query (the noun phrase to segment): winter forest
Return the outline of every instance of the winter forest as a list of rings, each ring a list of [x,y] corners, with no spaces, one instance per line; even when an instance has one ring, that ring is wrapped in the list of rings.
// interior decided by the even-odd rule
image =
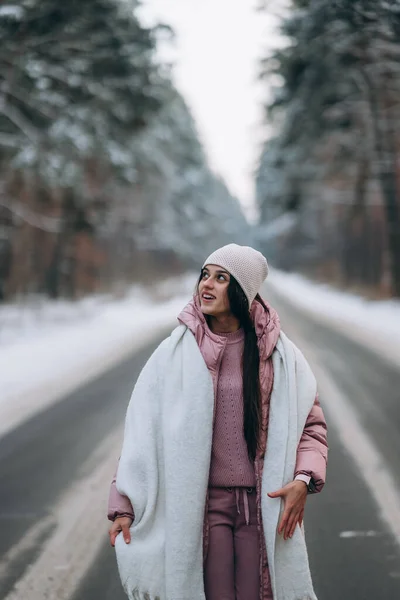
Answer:
[[[189,108],[174,85],[170,65],[161,61],[157,54],[158,43],[174,36],[168,22],[149,29],[140,21],[133,0],[68,0],[20,0],[0,4],[0,302],[9,302],[33,296],[74,299],[97,292],[113,292],[133,282],[179,273],[195,267],[214,248],[229,242],[256,245],[276,268],[304,273],[309,277],[376,298],[400,296],[400,0],[292,0],[281,19],[281,42],[272,53],[259,57],[260,79],[270,91],[263,116],[269,134],[254,170],[259,222],[250,224],[224,180],[211,169]],[[269,1],[258,7],[260,14],[271,9]]]
[[[379,297],[400,296],[400,145],[399,128],[400,104],[400,0],[293,0],[281,28],[287,42],[263,61],[262,76],[265,81],[275,78],[275,92],[266,110],[274,132],[265,144],[257,174],[257,198],[260,208],[264,239],[274,263],[281,268],[305,271],[311,276],[348,289]]]

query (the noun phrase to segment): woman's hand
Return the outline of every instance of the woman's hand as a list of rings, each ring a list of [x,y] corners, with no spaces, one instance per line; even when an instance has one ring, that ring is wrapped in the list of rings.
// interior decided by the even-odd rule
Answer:
[[[122,531],[125,543],[129,544],[131,540],[130,527],[133,521],[130,517],[119,517],[115,519],[110,528],[109,531],[110,542],[113,547],[115,546],[115,541],[118,534]]]
[[[269,498],[275,498],[282,497],[284,500],[284,511],[278,527],[278,533],[281,534],[284,530],[284,539],[286,540],[292,537],[297,524],[301,525],[303,520],[305,504],[307,496],[307,487],[306,483],[300,480],[295,480],[275,492],[268,493]]]

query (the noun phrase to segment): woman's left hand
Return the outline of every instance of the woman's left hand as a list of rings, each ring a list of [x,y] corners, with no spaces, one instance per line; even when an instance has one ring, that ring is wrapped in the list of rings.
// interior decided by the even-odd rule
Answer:
[[[297,524],[301,525],[303,520],[305,504],[307,497],[307,487],[306,483],[300,480],[295,480],[275,492],[268,493],[269,498],[276,498],[280,497],[284,499],[284,511],[278,527],[278,532],[280,535],[283,531],[285,540],[292,537]]]

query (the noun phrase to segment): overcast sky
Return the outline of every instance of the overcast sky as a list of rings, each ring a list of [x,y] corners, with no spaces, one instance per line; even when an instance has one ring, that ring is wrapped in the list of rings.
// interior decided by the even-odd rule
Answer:
[[[277,43],[276,17],[255,11],[257,0],[145,0],[141,13],[149,21],[159,20],[169,24],[176,30],[177,40],[173,56],[176,66],[174,72],[175,84],[183,94],[192,111],[212,169],[222,175],[231,191],[238,197],[250,218],[254,215],[254,192],[253,173],[259,153],[260,145],[266,134],[262,125],[262,100],[266,92],[266,85],[257,83],[258,59],[265,54],[266,49]]]

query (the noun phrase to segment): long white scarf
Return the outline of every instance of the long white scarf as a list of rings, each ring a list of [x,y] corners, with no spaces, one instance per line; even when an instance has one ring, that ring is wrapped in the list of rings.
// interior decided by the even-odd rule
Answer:
[[[124,440],[117,476],[117,490],[129,498],[135,511],[135,520],[131,528],[131,542],[128,546],[119,534],[116,541],[116,552],[121,581],[130,600],[205,600],[203,581],[203,523],[211,453],[214,394],[212,379],[193,335],[184,325],[180,325],[155,351],[143,369],[134,389],[126,416]],[[298,527],[292,540],[283,541],[276,533],[281,507],[281,501],[269,499],[267,494],[293,479],[297,445],[315,397],[316,384],[308,364],[295,346],[281,333],[274,355],[274,385],[271,399],[270,420],[262,486],[262,510],[268,557],[275,600],[316,600],[311,581],[304,538]]]
[[[315,378],[305,358],[298,348],[281,332],[276,348],[273,354],[274,383],[270,401],[267,446],[264,463],[261,504],[265,539],[274,600],[317,600],[313,589],[304,534],[300,527],[296,527],[293,538],[286,540],[276,532],[284,502],[269,498],[266,493],[277,490],[293,480],[296,462],[297,449],[307,418],[315,399],[317,386]]]

